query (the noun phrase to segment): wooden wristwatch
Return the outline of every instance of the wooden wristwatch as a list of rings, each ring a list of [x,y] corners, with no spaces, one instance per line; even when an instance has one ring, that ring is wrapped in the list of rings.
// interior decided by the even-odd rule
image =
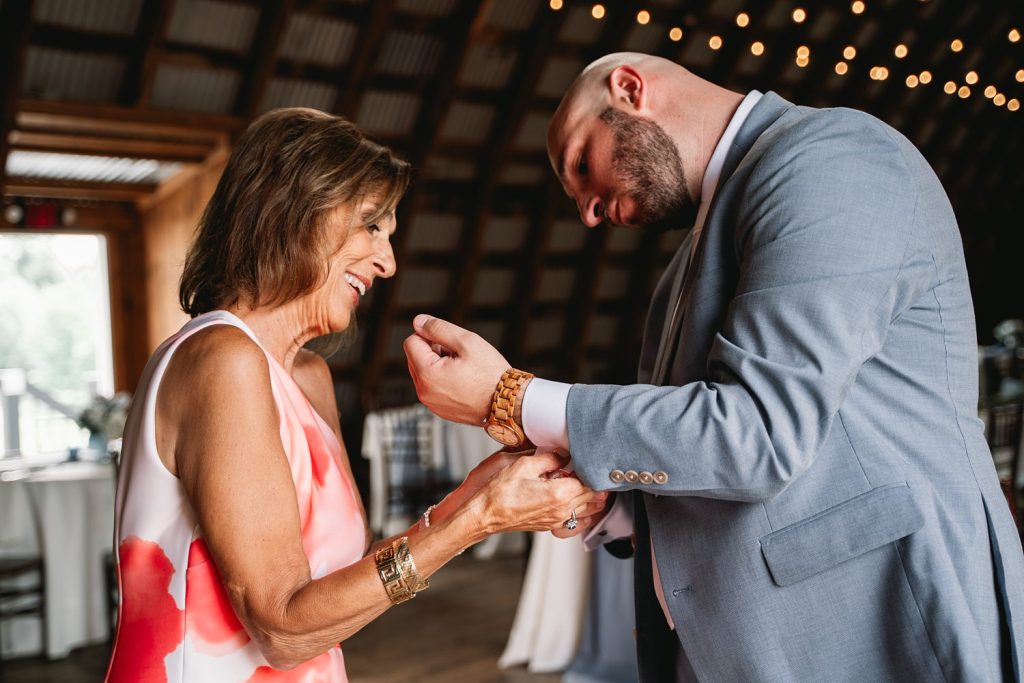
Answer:
[[[521,403],[527,384],[534,378],[533,374],[509,367],[502,375],[493,394],[490,413],[484,427],[489,436],[505,446],[517,447],[529,443],[521,424],[517,420],[517,413],[521,414]]]

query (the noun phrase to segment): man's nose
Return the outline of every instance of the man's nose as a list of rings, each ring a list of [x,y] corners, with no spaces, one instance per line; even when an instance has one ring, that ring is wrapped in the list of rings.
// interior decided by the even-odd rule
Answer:
[[[604,219],[605,208],[599,196],[594,195],[579,206],[579,210],[581,219],[584,224],[589,227],[595,227],[601,223]]]

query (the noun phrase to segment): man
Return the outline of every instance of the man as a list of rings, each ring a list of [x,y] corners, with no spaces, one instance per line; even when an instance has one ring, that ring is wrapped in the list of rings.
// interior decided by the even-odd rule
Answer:
[[[634,504],[638,659],[642,680],[796,681],[1020,680],[1024,651],[1024,557],[977,416],[977,352],[972,306],[960,238],[952,210],[936,177],[916,149],[896,131],[860,111],[796,107],[772,93],[742,96],[709,83],[671,62],[647,55],[615,53],[590,65],[567,92],[549,128],[548,149],[553,166],[588,227],[604,222],[635,227],[696,226],[659,283],[650,308],[637,386],[562,386],[510,370],[502,355],[477,336],[440,320],[419,316],[405,348],[421,400],[442,417],[480,425],[505,442],[526,441],[570,450],[578,477],[592,488],[620,493],[609,518]],[[579,531],[596,520],[567,520]]]

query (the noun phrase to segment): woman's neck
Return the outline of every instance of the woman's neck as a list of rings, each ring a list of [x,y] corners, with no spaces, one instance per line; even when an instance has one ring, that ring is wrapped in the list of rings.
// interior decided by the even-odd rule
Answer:
[[[305,311],[301,299],[281,305],[251,308],[240,302],[223,308],[238,317],[251,329],[265,350],[269,353],[284,367],[287,372],[291,373],[295,358],[299,350],[311,339],[322,334],[310,315]]]

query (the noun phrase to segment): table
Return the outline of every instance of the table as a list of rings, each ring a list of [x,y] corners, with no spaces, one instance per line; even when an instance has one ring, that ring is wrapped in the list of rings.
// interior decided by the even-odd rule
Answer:
[[[73,648],[89,643],[102,642],[110,637],[103,558],[112,548],[115,480],[113,464],[93,462],[67,462],[32,470],[0,472],[0,549],[0,553],[37,551],[31,518],[30,497],[37,503],[41,519],[43,552],[46,562],[48,658],[65,657]],[[40,653],[42,649],[37,617],[5,622],[0,652],[6,658]]]

